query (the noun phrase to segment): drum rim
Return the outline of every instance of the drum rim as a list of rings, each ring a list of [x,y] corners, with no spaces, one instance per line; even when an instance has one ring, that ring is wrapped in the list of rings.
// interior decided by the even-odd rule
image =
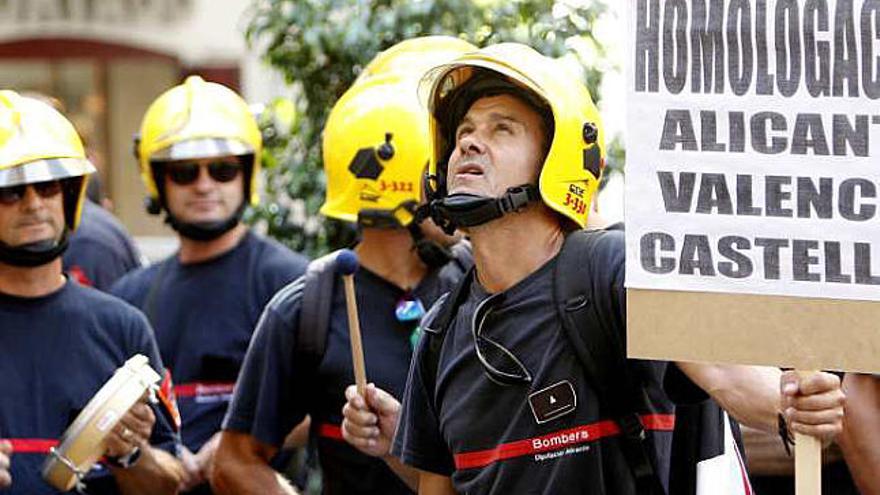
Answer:
[[[81,462],[67,456],[69,450],[74,447],[81,434],[97,419],[96,414],[115,396],[126,387],[137,384],[140,391],[129,403],[123,401],[121,409],[128,411],[142,394],[160,380],[160,376],[149,365],[149,359],[141,354],[136,354],[118,368],[89,401],[81,412],[64,432],[53,452],[46,458],[42,470],[42,475],[45,480],[58,477],[58,473],[67,473],[63,478],[66,486],[56,488],[69,490],[91,469],[97,460],[92,461],[88,457]],[[120,415],[106,433],[121,419]]]

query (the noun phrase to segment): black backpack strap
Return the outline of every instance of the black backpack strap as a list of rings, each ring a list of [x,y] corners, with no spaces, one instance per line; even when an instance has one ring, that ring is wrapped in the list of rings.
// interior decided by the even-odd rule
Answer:
[[[472,248],[470,243],[467,239],[462,239],[450,248],[450,251],[452,255],[452,262],[456,264],[462,274],[466,274],[474,265],[474,261]]]
[[[296,344],[298,354],[312,357],[313,363],[319,364],[323,358],[329,326],[334,288],[336,276],[335,269],[335,259],[339,252],[338,250],[310,262],[303,277],[302,303],[300,308]]]
[[[623,231],[590,230],[573,232],[567,236],[555,267],[554,280],[554,299],[558,316],[570,343],[586,372],[587,378],[597,393],[603,412],[617,422],[621,430],[622,450],[635,479],[638,494],[663,494],[664,490],[650,456],[651,451],[639,413],[640,400],[645,393],[641,384],[633,374],[627,362],[625,344],[622,337],[625,323],[621,318],[608,287],[595,287],[598,279],[590,275],[603,267],[623,267],[624,252],[611,252],[597,260],[596,244],[611,241],[610,236],[623,236]],[[618,282],[623,283],[622,273]],[[618,256],[622,259],[611,259]]]
[[[467,296],[470,286],[474,271],[472,265],[451,291],[442,295],[434,304],[422,319],[421,326],[424,333],[422,338],[427,339],[425,355],[420,363],[424,386],[429,393],[429,397],[434,397],[436,381],[441,351],[448,328],[456,314],[459,306]]]

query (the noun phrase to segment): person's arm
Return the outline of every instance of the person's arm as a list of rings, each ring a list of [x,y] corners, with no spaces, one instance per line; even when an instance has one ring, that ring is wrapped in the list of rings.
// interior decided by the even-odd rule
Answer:
[[[195,453],[188,450],[185,446],[182,448],[181,459],[184,470],[184,477],[181,484],[181,491],[186,492],[208,480],[213,468],[214,457],[220,438],[220,432],[217,432]]]
[[[790,431],[817,437],[825,443],[832,441],[842,430],[843,404],[845,399],[838,376],[821,371],[802,378],[794,371],[782,372],[775,368],[752,366],[696,363],[681,363],[675,363],[691,380],[706,392],[736,419],[746,425],[769,432],[777,432],[777,414],[783,412]]]
[[[215,464],[210,479],[212,490],[218,495],[293,495],[298,494],[283,477],[269,466],[269,461],[279,449],[260,442],[249,434],[226,430],[221,433],[218,447],[214,459]]]
[[[9,471],[10,467],[10,460],[13,450],[11,443],[5,440],[0,442],[0,489],[8,488],[12,483],[11,475]]]
[[[302,421],[291,430],[285,438],[283,446],[284,449],[295,449],[307,447],[309,439],[311,423],[311,419],[310,416],[306,416]]]
[[[450,477],[433,473],[426,471],[419,471],[419,482],[418,495],[454,495],[456,494]]]
[[[857,487],[863,495],[880,495],[880,433],[880,377],[869,375],[847,374],[844,379],[844,389],[847,395],[846,415],[844,419],[844,429],[838,441]]]
[[[179,461],[169,453],[157,448],[148,446],[141,451],[140,457],[134,466],[126,469],[111,467],[113,473],[122,494],[127,495],[148,495],[177,494],[182,473]]]
[[[419,475],[415,468],[405,465],[396,457],[389,454],[399,420],[401,404],[393,396],[369,383],[366,390],[366,400],[358,394],[355,385],[350,385],[345,392],[347,401],[343,408],[342,436],[346,441],[366,455],[382,458],[392,471],[413,490],[417,490],[419,485]]]
[[[778,368],[753,366],[678,362],[677,365],[689,379],[709,395],[736,420],[745,425],[764,431],[774,433],[777,428],[777,414],[782,411],[779,390],[779,383],[782,373]]]
[[[145,399],[133,406],[113,429],[106,440],[106,455],[112,458],[120,458],[132,453],[136,449],[140,450],[137,458],[130,467],[109,466],[123,495],[147,495],[176,494],[183,474],[182,467],[177,459],[170,454],[149,444],[149,440],[156,421],[155,415]]]
[[[270,465],[270,461],[282,446],[286,435],[305,418],[305,405],[308,399],[295,392],[305,390],[304,381],[312,378],[311,372],[294,365],[300,359],[295,349],[296,323],[298,319],[299,297],[298,285],[292,285],[280,291],[265,308],[250,344],[235,387],[235,392],[225,418],[209,481],[216,494],[267,495],[296,493]]]

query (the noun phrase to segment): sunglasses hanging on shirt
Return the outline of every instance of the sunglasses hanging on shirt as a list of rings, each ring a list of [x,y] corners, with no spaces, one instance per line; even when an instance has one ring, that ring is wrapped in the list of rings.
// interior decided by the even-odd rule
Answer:
[[[504,301],[504,293],[496,293],[481,301],[473,314],[471,326],[476,355],[486,374],[491,380],[501,385],[530,384],[533,376],[523,363],[509,350],[494,340],[483,335],[483,328],[492,311]]]

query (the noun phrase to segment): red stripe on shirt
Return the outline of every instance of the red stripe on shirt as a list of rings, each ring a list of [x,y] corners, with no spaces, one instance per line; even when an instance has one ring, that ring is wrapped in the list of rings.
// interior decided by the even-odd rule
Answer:
[[[341,426],[327,423],[323,423],[319,425],[318,432],[319,436],[335,440],[344,440],[343,435],[342,437]]]
[[[469,469],[483,467],[498,461],[550,451],[558,450],[615,435],[620,434],[620,428],[614,421],[606,420],[591,424],[585,425],[540,436],[499,445],[491,449],[455,454],[454,458],[456,469]],[[646,430],[671,431],[674,426],[675,416],[670,414],[641,415],[642,422]]]
[[[9,439],[0,439],[1,440],[5,440],[11,443],[14,454],[30,453],[39,454],[48,454],[51,448],[58,446],[58,440],[52,439],[37,439],[15,438],[11,438]]]
[[[174,392],[177,397],[187,397],[185,398],[212,396],[228,395],[233,393],[235,383],[203,382],[195,382],[191,383],[178,384],[174,386]]]
[[[673,431],[675,424],[675,414],[651,414],[649,415],[644,415],[640,416],[644,427],[646,430],[657,431]]]

